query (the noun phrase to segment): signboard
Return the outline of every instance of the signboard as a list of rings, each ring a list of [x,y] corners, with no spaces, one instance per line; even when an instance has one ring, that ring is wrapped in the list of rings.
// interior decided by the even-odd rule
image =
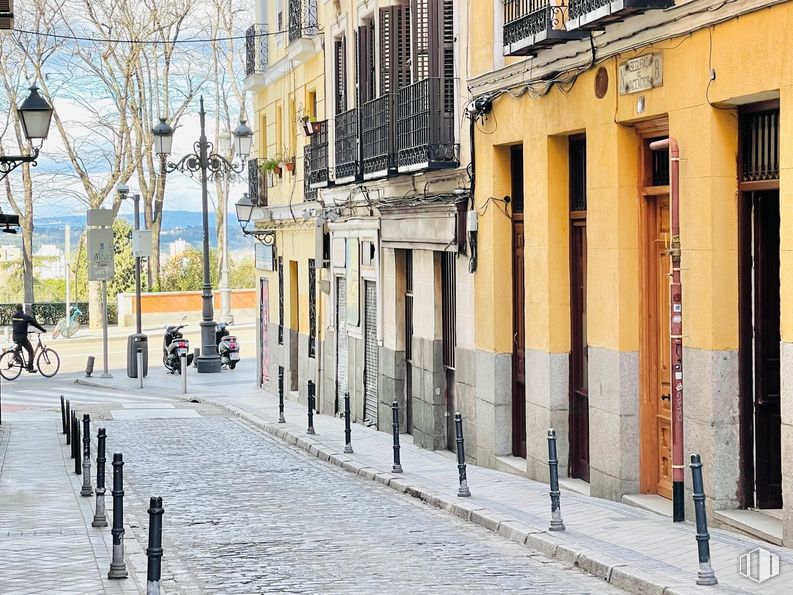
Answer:
[[[87,244],[89,260],[88,277],[89,281],[111,281],[114,275],[114,257],[113,234],[112,229],[108,228],[89,228],[87,232]]]
[[[152,231],[148,230],[133,230],[132,235],[133,253],[133,257],[137,257],[144,258],[151,257],[152,253]]]
[[[356,238],[348,238],[346,244],[346,260],[347,266],[346,270],[347,304],[347,325],[356,327],[360,325],[359,316],[359,240]]]
[[[619,91],[620,95],[631,94],[663,86],[663,53],[654,53],[635,58],[622,63],[619,67]]]
[[[87,214],[87,227],[112,227],[113,221],[113,209],[107,209],[99,208],[97,209],[88,209]]]

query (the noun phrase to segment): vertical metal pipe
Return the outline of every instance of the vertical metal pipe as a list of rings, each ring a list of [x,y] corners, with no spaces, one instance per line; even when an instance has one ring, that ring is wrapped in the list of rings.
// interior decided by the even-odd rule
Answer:
[[[671,234],[669,252],[671,262],[670,289],[670,364],[672,451],[672,480],[673,522],[681,522],[685,519],[684,502],[684,490],[683,411],[683,315],[681,267],[679,165],[679,146],[675,138],[671,137],[650,143],[650,150],[669,150],[670,170],[670,228]]]
[[[76,428],[75,411],[72,409],[70,419],[70,434],[71,438],[70,443],[70,456],[73,460],[75,458],[76,436]]]
[[[551,519],[549,530],[554,531],[564,531],[565,527],[562,519],[560,507],[560,493],[558,479],[558,460],[555,429],[550,428],[547,433],[549,459],[548,459],[550,479]]]
[[[102,291],[103,332],[103,372],[100,376],[100,378],[112,378],[112,376],[109,372],[108,367],[108,322],[107,318],[108,314],[107,297],[107,281],[103,280],[101,283]]]
[[[467,497],[471,496],[467,481],[467,476],[465,458],[462,419],[461,413],[457,412],[454,417],[456,434],[457,456],[459,479],[458,497]]]
[[[345,442],[344,453],[353,453],[353,449],[351,443],[351,422],[350,399],[349,391],[345,391],[344,396],[344,406],[345,428]]]
[[[309,380],[308,383],[308,425],[307,434],[315,434],[315,430],[313,425],[314,401],[314,385],[313,381]]]
[[[123,487],[123,453],[114,453],[113,458],[113,488],[112,492],[113,502],[113,526],[111,532],[113,537],[112,558],[108,576],[109,579],[116,579],[127,578],[128,574],[124,557],[124,548],[123,503],[124,492]]]
[[[138,348],[136,353],[137,361],[137,373],[139,384],[140,389],[144,388],[143,380],[144,376],[143,361],[143,352],[141,348]]]
[[[400,459],[400,443],[399,412],[398,403],[395,399],[392,403],[392,421],[393,443],[393,458],[392,473],[402,473],[403,471]]]
[[[82,470],[83,482],[80,496],[89,497],[93,494],[90,471],[91,466],[90,457],[90,444],[91,440],[90,429],[90,414],[84,414],[83,419],[83,453]]]
[[[186,354],[180,356],[181,378],[182,394],[187,394],[187,359]]]
[[[135,289],[136,311],[136,332],[138,335],[142,334],[141,291],[141,260],[140,256],[135,256]],[[132,194],[134,206],[134,230],[138,231],[140,228],[140,194]],[[142,369],[139,364],[138,371],[138,377],[142,379]]]
[[[279,365],[278,370],[278,385],[279,407],[279,419],[278,423],[285,423],[284,408],[284,367]]]
[[[105,456],[106,450],[106,432],[105,428],[98,429],[97,466],[96,502],[94,518],[92,522],[92,527],[103,527],[107,526],[105,499],[105,466],[106,460]]]
[[[148,546],[146,552],[148,558],[147,573],[147,595],[160,595],[161,566],[161,562],[163,554],[162,541],[162,519],[164,511],[162,507],[162,497],[152,497],[150,500],[150,507],[148,511],[150,517]]]
[[[62,433],[67,434],[66,412],[66,408],[64,396],[60,395],[61,414],[62,422]],[[68,442],[68,435],[67,437],[67,444]]]
[[[714,585],[718,583],[711,565],[709,545],[709,536],[705,506],[705,498],[700,454],[692,454],[690,467],[692,473],[693,495],[696,523],[699,567],[698,572],[697,585]]]

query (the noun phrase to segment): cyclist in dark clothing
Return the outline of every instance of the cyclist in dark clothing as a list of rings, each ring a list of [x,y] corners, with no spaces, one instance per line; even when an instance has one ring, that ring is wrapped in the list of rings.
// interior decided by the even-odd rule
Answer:
[[[27,370],[30,372],[35,372],[33,365],[33,360],[34,352],[33,347],[28,337],[28,326],[31,325],[43,332],[47,331],[37,322],[33,316],[24,312],[22,304],[16,304],[16,313],[12,316],[13,334],[13,341],[18,345],[26,350],[28,354]]]

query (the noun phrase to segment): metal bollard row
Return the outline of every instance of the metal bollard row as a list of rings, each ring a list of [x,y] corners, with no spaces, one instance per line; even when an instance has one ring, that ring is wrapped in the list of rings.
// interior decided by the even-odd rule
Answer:
[[[708,530],[706,512],[701,458],[699,454],[692,454],[690,467],[692,472],[693,495],[696,524],[699,568],[696,583],[700,585],[714,585],[718,583],[717,579],[711,565],[709,542],[710,536]]]
[[[279,418],[278,423],[286,423],[284,412],[284,367],[279,365],[278,372],[278,386],[279,408]]]
[[[402,473],[403,471],[401,464],[400,455],[399,419],[399,412],[398,403],[395,399],[392,403],[392,422],[393,444],[393,458],[392,473]]]
[[[105,428],[98,429],[97,466],[96,500],[95,513],[92,523],[92,527],[105,527],[108,525],[106,517],[105,496],[105,466],[106,460],[105,456],[106,448],[106,432]]]
[[[350,454],[354,452],[351,443],[351,421],[350,398],[349,392],[345,390],[344,397],[344,411],[345,433],[345,442],[344,453]]]
[[[91,465],[90,458],[90,444],[91,440],[90,433],[90,414],[84,414],[83,419],[83,450],[82,455],[83,459],[82,464],[82,469],[83,483],[80,495],[84,497],[89,497],[93,495],[91,483],[90,469]]]
[[[127,578],[128,574],[124,557],[124,544],[123,540],[125,531],[123,525],[123,499],[124,495],[123,484],[123,457],[122,453],[114,453],[112,465],[113,467],[113,488],[112,492],[113,502],[113,525],[111,531],[113,537],[112,556],[111,564],[108,574],[108,579],[118,579]]]
[[[551,522],[549,528],[552,531],[564,531],[565,527],[561,517],[560,500],[560,493],[558,479],[558,461],[555,430],[551,427],[547,433],[549,460],[550,485],[551,513]]]
[[[162,497],[152,497],[150,500],[150,505],[148,512],[150,518],[148,546],[146,552],[148,560],[147,571],[147,595],[160,595],[161,568],[161,561],[163,556],[162,539],[162,519],[164,511],[162,505]]]
[[[462,416],[459,412],[454,415],[456,433],[457,455],[457,462],[459,478],[459,485],[457,497],[470,497],[471,493],[468,486],[465,458],[463,430],[462,425]]]
[[[308,380],[308,427],[306,433],[311,435],[315,434],[315,430],[313,424],[313,417],[315,402],[315,386],[312,380]]]

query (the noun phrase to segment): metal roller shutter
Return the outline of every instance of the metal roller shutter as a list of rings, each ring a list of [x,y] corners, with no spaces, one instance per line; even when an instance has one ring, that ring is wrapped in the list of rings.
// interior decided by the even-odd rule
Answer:
[[[348,365],[348,345],[347,322],[347,283],[345,278],[339,278],[337,282],[336,309],[336,328],[337,332],[336,336],[337,358],[336,389],[336,413],[342,413],[344,409],[344,393],[347,389],[348,383],[348,377],[347,373]]]
[[[365,387],[364,420],[377,425],[378,380],[379,372],[377,332],[377,296],[375,283],[367,281],[365,287],[365,371],[364,375]]]

